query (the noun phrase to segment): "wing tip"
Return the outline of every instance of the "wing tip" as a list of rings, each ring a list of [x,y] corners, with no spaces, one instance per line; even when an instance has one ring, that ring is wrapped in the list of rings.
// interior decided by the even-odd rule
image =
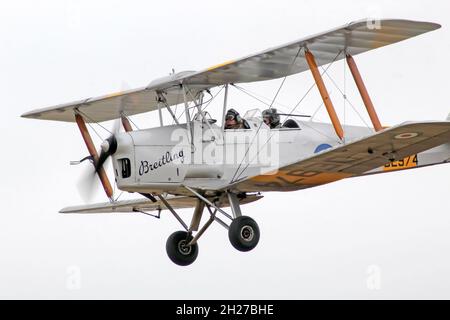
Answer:
[[[372,22],[379,21],[381,24],[386,23],[406,23],[425,26],[428,27],[423,31],[426,32],[436,30],[442,27],[442,25],[438,23],[434,22],[414,20],[405,19],[391,18],[369,17],[353,21],[347,24],[347,28],[356,27],[369,23],[374,23]]]
[[[71,212],[69,207],[65,207],[61,209],[57,212],[61,214],[71,213],[73,212]]]
[[[442,28],[442,25],[438,23],[433,22],[429,22],[429,24],[434,26],[435,28],[432,30],[436,30]]]
[[[30,112],[26,112],[20,115],[21,118],[36,118],[40,117],[40,116],[39,112],[37,115],[35,112],[31,111]]]

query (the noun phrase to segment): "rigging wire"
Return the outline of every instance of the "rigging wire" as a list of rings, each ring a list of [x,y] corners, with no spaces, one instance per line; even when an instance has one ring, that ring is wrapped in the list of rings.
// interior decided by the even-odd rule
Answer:
[[[291,111],[290,114],[292,115],[300,104],[306,97],[310,92],[316,85],[315,81],[309,88],[306,92],[297,103]],[[330,63],[321,74],[323,77],[323,75],[334,63],[340,55],[342,52],[342,50],[341,49],[338,53]],[[286,122],[289,118],[289,116],[287,116],[286,120],[283,122]]]
[[[136,130],[140,130],[140,129],[137,125],[131,118],[132,117],[127,116],[127,119],[138,129]]]
[[[343,105],[343,117],[344,119],[343,124],[344,122],[343,131],[344,131],[343,135],[344,143],[345,141],[345,134],[346,116],[346,107],[347,93],[346,86],[347,88],[346,71],[346,63],[344,62],[343,64],[344,68],[343,73],[344,83],[343,87],[344,86]],[[346,52],[344,52],[344,55],[346,55]]]
[[[232,182],[237,181],[242,175],[248,167],[253,160],[258,156],[261,151],[265,146],[272,138],[274,134],[273,131],[270,136],[261,148],[259,149],[257,153],[252,159],[239,174],[235,180],[234,177],[236,176],[236,172],[234,175],[231,181]],[[303,97],[300,100],[294,107],[289,114],[284,122],[293,114],[296,109],[309,93],[316,85],[316,83],[314,83],[307,91]],[[325,69],[322,74],[326,72],[334,63],[340,55],[341,54],[343,50],[340,50],[338,53],[331,62]],[[325,134],[320,132],[316,129],[309,126],[307,126],[314,130],[323,135],[329,137]],[[342,143],[340,140],[336,139],[331,139],[337,141],[337,143]],[[238,171],[241,165],[240,163],[238,170],[236,171]]]
[[[347,98],[346,94],[342,91],[331,76],[325,71],[325,73],[329,79],[330,79],[333,84],[340,92],[344,98],[344,100],[346,100],[353,109],[360,119],[365,125],[366,127],[370,128],[370,127],[357,110],[351,101]]]
[[[308,122],[302,122],[302,126],[303,125],[313,130],[319,134],[325,137],[326,137],[331,140],[335,140],[338,144],[342,143],[342,141],[338,139],[333,136],[330,136],[323,132],[322,132],[319,130],[308,124],[306,123]]]
[[[124,192],[125,191],[121,191],[119,195],[116,197],[115,201],[118,201],[120,197],[121,197]]]
[[[88,122],[89,123],[87,123],[89,127],[93,130],[97,137],[98,137],[101,143],[102,141],[103,143],[104,139],[97,131],[92,124]]]
[[[286,75],[283,79],[272,101],[269,108],[271,108],[282,88],[288,76]],[[295,63],[300,53],[303,48],[303,47],[300,46],[294,59],[290,66],[290,70],[292,70],[292,67]]]
[[[110,130],[106,128],[102,125],[88,116],[88,115],[78,109],[77,112],[79,113],[86,118],[91,121],[91,122],[96,124],[106,131],[111,134],[113,134]]]
[[[127,119],[135,126],[137,130],[140,130],[138,126],[137,126],[135,122],[133,122],[133,121],[129,115],[127,115],[123,110],[122,112],[122,116],[123,116]]]
[[[320,110],[321,108],[324,104],[323,100],[322,100],[318,107],[315,109],[309,120],[309,122],[312,122],[313,119],[317,114]],[[332,95],[332,91],[330,89],[329,93],[330,97]]]
[[[203,102],[199,105],[201,107],[206,104],[206,106],[201,110],[203,111],[208,107],[213,100],[217,97],[219,93],[223,90],[224,86],[222,86],[220,90],[213,96],[208,100]],[[177,121],[184,115],[185,111],[184,109],[183,111],[178,118],[177,116]],[[190,109],[196,107],[195,105],[193,106],[187,107]]]
[[[276,93],[270,105],[270,109],[272,107],[278,95],[286,80],[287,76],[285,76],[280,85],[277,92]]]
[[[174,113],[173,111],[174,116],[172,120],[172,125],[175,124],[175,120],[177,112],[178,106],[179,105],[180,95],[177,95],[177,99],[176,101],[175,108]],[[178,120],[180,118],[177,118],[177,122]]]
[[[252,139],[248,147],[247,148],[245,153],[241,160],[239,165],[234,174],[231,180],[231,184],[232,183],[238,180],[240,176],[240,174],[235,180],[236,175],[241,167],[243,162],[245,159],[254,141],[254,140],[258,134],[262,125],[265,122],[261,121],[258,127],[256,132],[252,138]],[[248,167],[248,164],[247,167],[245,167],[243,171]]]
[[[211,99],[207,102],[205,107],[201,110],[203,111],[206,110],[206,109],[212,102],[222,91],[225,87],[225,85],[223,85],[219,91],[213,96],[212,96],[210,92],[208,93],[211,95]]]
[[[235,84],[230,84],[240,91],[263,104],[268,107],[272,107],[271,106],[268,102],[263,101],[262,99],[265,99],[270,101],[270,99],[261,95],[244,88]],[[289,108],[289,106],[284,105],[278,102],[276,102],[276,106],[284,109],[285,108]],[[260,98],[256,97],[258,96],[262,97]]]
[[[231,182],[235,181],[236,174],[238,173],[241,167],[243,162],[247,156],[248,153],[250,149],[264,122],[262,121],[261,121],[249,145],[247,148],[245,153],[240,162],[238,167],[235,172],[231,180]],[[274,97],[270,106],[271,107],[275,101],[286,80],[287,76],[285,76],[278,89]],[[289,66],[291,70],[296,61],[303,47],[300,46],[295,57],[294,58],[290,66]],[[247,169],[250,163],[250,161],[241,173],[236,180],[240,177],[243,172]],[[259,154],[259,150],[258,152],[257,156]]]

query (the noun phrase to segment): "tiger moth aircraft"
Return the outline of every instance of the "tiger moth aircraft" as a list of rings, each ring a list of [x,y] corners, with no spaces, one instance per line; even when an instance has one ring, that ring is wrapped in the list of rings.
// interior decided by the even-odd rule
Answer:
[[[194,262],[198,254],[198,241],[212,223],[217,222],[228,230],[229,241],[239,251],[249,251],[255,248],[260,238],[258,224],[251,218],[242,214],[241,205],[259,200],[263,197],[261,193],[272,191],[284,192],[306,189],[347,178],[446,163],[450,157],[450,121],[432,121],[406,122],[390,127],[382,126],[354,59],[358,54],[404,40],[440,28],[436,23],[390,19],[381,19],[376,26],[364,20],[350,23],[344,26],[197,72],[190,71],[180,72],[155,80],[145,87],[36,110],[23,114],[25,118],[71,122],[76,122],[89,154],[77,163],[87,160],[93,164],[92,176],[98,175],[109,202],[66,207],[59,212],[80,214],[93,213],[137,212],[158,216],[162,210],[168,210],[179,222],[184,230],[175,232],[168,238],[166,245],[167,254],[174,263],[185,266]],[[229,90],[241,84],[285,78],[306,71],[310,71],[330,119],[330,123],[311,121],[293,113],[283,114],[283,120],[278,127],[272,128],[265,123],[260,110],[254,110],[236,118],[244,125],[240,128],[229,129],[225,127]],[[336,112],[320,68],[341,59],[348,65],[372,124],[368,126],[342,125]],[[115,119],[115,128],[97,151],[86,124],[92,126]],[[111,157],[115,183],[120,191],[140,195],[139,199],[118,201],[103,165]],[[129,117],[146,112],[160,120],[158,128],[136,129]],[[222,119],[216,120],[205,110],[212,98],[212,89],[223,91],[219,102]],[[193,213],[189,223],[185,222],[177,211],[184,208],[193,208]],[[171,124],[164,124],[163,111],[166,119],[170,116]]]

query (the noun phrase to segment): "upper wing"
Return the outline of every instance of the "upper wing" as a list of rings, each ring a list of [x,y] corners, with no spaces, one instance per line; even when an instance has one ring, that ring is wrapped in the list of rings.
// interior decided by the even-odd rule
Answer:
[[[113,212],[122,213],[131,212],[165,210],[167,209],[163,203],[159,199],[157,202],[153,202],[148,199],[136,199],[132,200],[126,200],[111,202],[100,203],[68,207],[61,209],[59,213],[115,213]],[[175,209],[192,208],[196,206],[196,198],[192,197],[176,196],[172,197],[166,197],[167,202]],[[246,204],[261,199],[263,196],[253,194],[239,200],[241,204]],[[223,208],[229,206],[228,200],[224,198],[221,204]]]
[[[52,120],[70,122],[75,122],[75,110],[79,110],[84,116],[86,122],[100,122],[119,118],[124,114],[129,116],[158,109],[158,92],[164,91],[163,95],[166,100],[167,105],[171,106],[184,102],[183,93],[178,86],[171,88],[164,85],[152,84],[150,86],[111,94],[99,97],[85,99],[73,102],[35,110],[23,114],[22,117],[46,120]],[[190,102],[200,90],[207,88],[208,86],[190,88],[190,93],[186,95],[186,99]],[[168,77],[162,83],[166,83],[182,77],[179,73]]]
[[[380,24],[372,24],[366,20],[351,23],[335,29],[273,48],[233,61],[226,62],[199,72],[188,71],[179,73],[160,79],[155,80],[146,87],[96,98],[91,98],[43,109],[35,110],[24,114],[23,117],[74,122],[74,109],[78,108],[86,117],[86,121],[99,122],[119,118],[122,111],[127,115],[131,115],[151,111],[157,109],[157,92],[163,92],[169,106],[177,104],[183,101],[183,93],[180,87],[181,83],[187,85],[192,92],[186,97],[190,100],[198,91],[224,84],[260,81],[274,79],[302,72],[308,70],[308,66],[304,58],[304,51],[299,48],[307,47],[315,56],[317,65],[323,65],[344,58],[345,52],[354,55],[394,43],[440,28],[440,24],[403,20],[384,19],[376,22]]]
[[[250,82],[274,79],[310,70],[304,56],[304,49],[299,52],[300,48],[307,47],[314,55],[318,66],[330,63],[344,58],[346,53],[355,55],[404,40],[440,28],[440,24],[405,20],[382,19],[377,21],[377,25],[368,20],[357,21],[319,34],[301,39],[245,57],[239,60],[227,62],[192,75],[187,79],[187,83],[200,84],[209,84],[218,85],[228,83]]]
[[[386,164],[392,159],[399,160],[435,147],[450,142],[450,121],[442,122],[426,122],[406,123],[384,130],[369,137],[324,151],[318,154],[281,168],[275,174],[254,176],[238,183],[233,188],[240,191],[282,191],[302,189],[335,181],[348,177],[357,176]]]

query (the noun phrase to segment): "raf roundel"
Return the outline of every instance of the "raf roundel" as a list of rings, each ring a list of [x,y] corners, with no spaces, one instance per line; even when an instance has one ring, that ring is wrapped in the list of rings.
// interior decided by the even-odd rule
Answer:
[[[394,138],[397,139],[410,139],[418,136],[420,134],[416,132],[405,132],[407,133],[402,133],[395,136]]]
[[[322,151],[323,151],[332,147],[331,145],[324,143],[326,144],[321,144],[317,146],[314,152],[314,153],[318,153]]]

